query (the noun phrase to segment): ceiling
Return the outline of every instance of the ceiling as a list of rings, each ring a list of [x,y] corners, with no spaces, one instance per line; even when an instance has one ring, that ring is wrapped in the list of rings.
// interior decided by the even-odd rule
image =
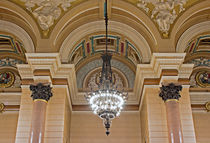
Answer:
[[[76,74],[78,91],[83,93],[89,84],[97,84],[98,73],[101,66],[100,53],[104,51],[104,38],[105,32],[104,19],[103,15],[104,11],[103,0],[53,0],[49,1],[45,0],[0,0],[0,58],[1,62],[0,66],[0,70],[8,69],[15,73],[14,75],[18,76],[16,64],[26,63],[25,53],[59,53],[62,64],[74,64]],[[203,70],[208,72],[209,68],[209,59],[210,45],[209,41],[210,29],[210,0],[108,0],[108,13],[109,21],[108,30],[109,48],[113,54],[112,66],[115,75],[116,81],[121,83],[132,95],[137,65],[142,64],[150,63],[152,53],[181,53],[186,52],[187,56],[185,60],[186,63],[195,63],[194,77],[191,80],[193,86],[197,86],[195,79],[196,74]],[[17,83],[15,87],[18,87],[18,80]]]

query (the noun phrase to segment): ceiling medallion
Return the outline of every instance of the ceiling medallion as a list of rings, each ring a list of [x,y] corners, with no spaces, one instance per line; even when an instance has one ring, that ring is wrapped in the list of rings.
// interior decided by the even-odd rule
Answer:
[[[178,15],[186,9],[184,8],[186,4],[189,0],[139,0],[139,3],[138,1],[137,6],[145,11],[146,13],[151,15],[151,18],[158,26],[160,31],[162,32],[163,37],[168,38],[169,34],[169,31],[171,26],[174,22]],[[151,4],[153,8],[151,9]],[[150,13],[151,10],[151,14]]]
[[[120,89],[117,85],[113,83],[113,79],[111,67],[111,61],[112,55],[108,52],[107,48],[108,44],[108,25],[107,4],[107,0],[106,0],[104,4],[104,12],[106,28],[106,49],[104,53],[101,57],[103,62],[102,69],[100,76],[99,85],[96,87],[90,87],[92,92],[88,92],[85,96],[91,107],[94,113],[98,115],[102,120],[103,118],[104,125],[106,129],[106,135],[108,136],[110,132],[109,133],[109,129],[111,125],[111,121],[116,117],[120,115],[122,109],[127,97],[129,95],[121,91],[123,89]]]
[[[25,3],[26,9],[33,14],[33,16],[37,19],[38,23],[42,30],[47,31],[48,31],[50,27],[54,24],[54,21],[58,19],[61,15],[62,11],[67,11],[67,9],[71,6],[71,2],[76,1],[74,0],[20,0]]]
[[[209,111],[210,113],[210,102],[207,102],[205,105],[205,107],[208,113]]]
[[[1,73],[0,74],[0,88],[6,88],[10,87],[14,84],[15,78],[14,74],[11,72],[3,72]]]
[[[196,81],[198,85],[205,88],[210,87],[210,71],[200,71],[202,72],[198,72],[196,75]]]

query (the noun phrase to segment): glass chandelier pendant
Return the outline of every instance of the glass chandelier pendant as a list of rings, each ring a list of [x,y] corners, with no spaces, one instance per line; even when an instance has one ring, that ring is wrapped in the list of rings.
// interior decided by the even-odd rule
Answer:
[[[88,92],[85,96],[91,107],[94,113],[98,115],[102,120],[103,118],[104,125],[106,129],[106,135],[108,136],[110,132],[109,131],[109,127],[110,129],[111,122],[115,117],[119,116],[128,95],[127,93],[122,92],[122,89],[118,89],[118,86],[113,84],[112,72],[111,67],[111,61],[112,55],[108,52],[107,48],[108,42],[107,38],[108,32],[108,24],[107,5],[107,0],[106,0],[104,6],[104,10],[106,29],[106,49],[105,53],[103,53],[101,57],[103,61],[102,69],[100,77],[100,83],[97,89],[94,89],[90,87],[92,92]]]

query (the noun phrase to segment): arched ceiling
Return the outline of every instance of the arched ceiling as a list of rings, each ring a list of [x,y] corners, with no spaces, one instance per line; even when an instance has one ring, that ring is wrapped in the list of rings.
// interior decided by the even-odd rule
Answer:
[[[210,0],[108,0],[108,11],[109,21],[108,30],[110,43],[109,48],[113,54],[112,65],[115,82],[119,82],[122,86],[132,92],[136,71],[136,65],[142,63],[150,63],[152,53],[173,53],[178,52],[180,53],[187,52],[185,62],[190,63],[195,63],[196,66],[191,79],[197,85],[204,87],[206,86],[206,80],[198,81],[209,75],[209,65],[210,61],[209,50],[206,46],[209,48],[210,22]],[[75,64],[77,83],[78,89],[81,90],[91,85],[97,85],[97,81],[100,74],[101,66],[100,53],[104,50],[103,37],[105,32],[104,17],[104,0],[0,0],[0,34],[8,38],[0,38],[3,43],[2,54],[0,54],[1,65],[0,69],[4,71],[3,75],[10,77],[19,77],[15,64],[27,62],[24,55],[13,51],[18,47],[10,43],[13,41],[22,45],[23,51],[28,53],[32,52],[41,53],[60,53],[61,62]],[[17,83],[15,87],[20,87],[20,78],[18,78]],[[8,48],[6,54],[3,48]],[[11,51],[15,56],[11,58]],[[200,70],[205,69],[205,72],[200,72]],[[10,72],[15,73],[13,76]]]
[[[1,23],[12,23],[10,24],[3,24],[6,26],[1,26],[0,32],[8,32],[16,36],[23,41],[23,43],[27,52],[60,52],[63,62],[66,62],[68,56],[75,45],[77,43],[84,37],[98,31],[102,32],[104,31],[103,22],[103,0],[54,0],[50,1],[44,0],[2,0],[0,3],[0,17]],[[184,51],[186,44],[182,46],[183,40],[187,43],[197,34],[198,35],[200,29],[194,29],[195,33],[190,32],[191,36],[186,39],[187,30],[188,31],[197,25],[201,25],[209,20],[210,1],[208,0],[157,0],[109,0],[108,12],[110,21],[109,30],[111,32],[116,32],[131,39],[139,51],[143,56],[143,62],[149,62],[151,53],[156,52],[177,52]],[[97,26],[93,29],[84,29],[84,27],[91,24]],[[11,29],[12,25],[16,25],[15,31],[9,31],[2,27],[9,27],[6,29]],[[76,37],[72,34],[78,34],[81,29],[85,30],[80,35]],[[206,32],[205,26],[201,31]]]

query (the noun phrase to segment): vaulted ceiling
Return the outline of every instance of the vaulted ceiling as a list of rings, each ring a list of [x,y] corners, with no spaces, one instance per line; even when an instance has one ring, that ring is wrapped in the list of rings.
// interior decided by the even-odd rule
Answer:
[[[104,51],[104,37],[105,33],[104,16],[104,0],[25,0],[0,0],[0,57],[1,63],[6,63],[7,68],[14,70],[17,63],[26,63],[24,52],[31,53],[35,52],[40,53],[60,53],[61,63],[69,63],[75,65],[77,77],[77,86],[81,91],[90,84],[95,84],[91,80],[97,81],[98,76],[101,66],[100,53]],[[202,63],[202,60],[205,61],[205,69],[209,69],[209,55],[210,15],[210,0],[108,0],[108,8],[109,24],[108,29],[109,35],[108,48],[112,51],[113,55],[112,65],[115,78],[123,84],[128,90],[132,90],[134,82],[137,64],[150,62],[152,53],[171,53],[178,52],[180,53],[187,52],[186,62],[193,63]],[[0,64],[0,69],[5,68],[4,64]]]
[[[17,26],[18,32],[2,28],[1,30],[15,35],[15,36],[20,37],[21,35],[17,35],[22,29],[22,36],[23,42],[27,37],[30,43],[24,44],[27,52],[60,52],[63,60],[67,62],[67,58],[65,54],[70,54],[76,44],[81,41],[81,39],[95,32],[104,32],[103,21],[103,0],[66,0],[62,1],[58,0],[49,1],[43,0],[3,0],[0,2],[1,8],[0,6],[1,23],[5,25]],[[148,62],[152,52],[167,52],[184,51],[185,46],[180,49],[178,44],[180,38],[184,33],[188,29],[194,25],[202,23],[209,20],[209,0],[174,0],[176,1],[168,0],[162,2],[159,0],[109,0],[109,16],[110,22],[108,31],[123,35],[132,40],[133,43],[137,45],[138,51],[145,55],[146,52],[145,62]],[[71,36],[74,35],[78,34],[80,36]],[[192,36],[196,36],[197,33]]]

